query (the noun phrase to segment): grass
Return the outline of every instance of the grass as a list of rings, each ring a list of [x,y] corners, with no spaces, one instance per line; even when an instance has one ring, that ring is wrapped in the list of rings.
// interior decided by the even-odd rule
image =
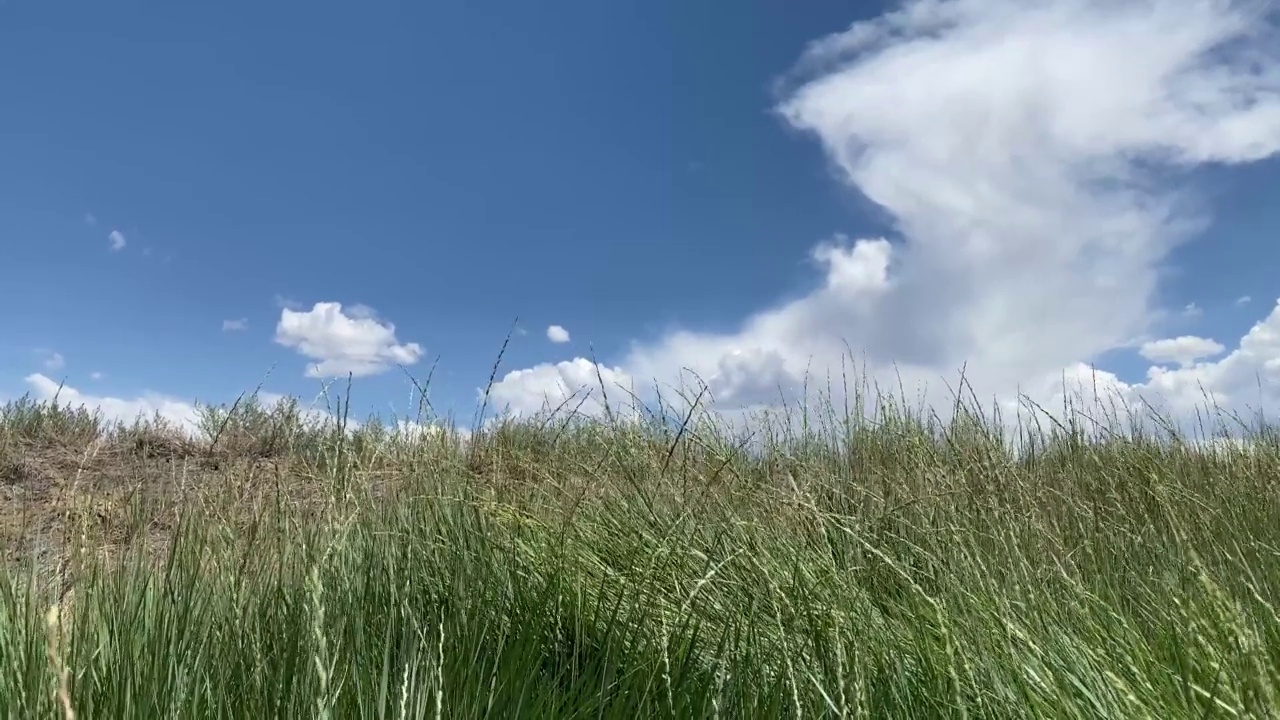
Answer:
[[[207,411],[196,439],[153,420],[113,426],[86,412],[23,400],[0,409],[0,534],[9,556],[0,574],[0,705],[10,717],[657,718],[1177,718],[1276,717],[1280,706],[1280,438],[1264,430],[1240,446],[1208,446],[1177,436],[1046,421],[1010,432],[962,404],[949,422],[881,402],[871,417],[803,407],[788,418],[761,418],[748,439],[699,412],[581,419],[568,410],[530,420],[494,422],[468,438],[452,430],[418,434],[375,424],[312,423],[295,403],[268,408],[251,401]]]

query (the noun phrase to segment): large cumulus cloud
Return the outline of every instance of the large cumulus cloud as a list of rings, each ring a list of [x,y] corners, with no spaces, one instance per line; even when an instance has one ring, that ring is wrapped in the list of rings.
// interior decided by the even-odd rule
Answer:
[[[922,390],[930,404],[946,405],[950,392],[942,380],[966,366],[966,378],[980,397],[1009,398],[1022,391],[1048,399],[1107,350],[1134,346],[1152,331],[1154,292],[1171,250],[1204,231],[1210,216],[1193,192],[1192,171],[1205,164],[1241,164],[1265,159],[1280,150],[1280,52],[1271,4],[1199,0],[951,0],[909,2],[896,11],[813,42],[791,73],[776,110],[780,120],[820,141],[839,180],[888,212],[897,230],[889,239],[829,239],[812,250],[822,280],[809,295],[750,315],[735,332],[709,333],[687,328],[635,346],[608,371],[611,380],[644,388],[698,377],[707,383],[718,406],[727,411],[771,402],[810,373],[822,377],[852,357],[865,362],[864,371],[887,386]],[[1143,383],[1129,384],[1103,373],[1104,384],[1121,396],[1166,395],[1172,408],[1209,396],[1229,404],[1243,401],[1244,378],[1280,381],[1276,311],[1220,361],[1152,369]],[[589,360],[579,359],[510,373],[493,390],[494,398],[520,413],[596,383]]]

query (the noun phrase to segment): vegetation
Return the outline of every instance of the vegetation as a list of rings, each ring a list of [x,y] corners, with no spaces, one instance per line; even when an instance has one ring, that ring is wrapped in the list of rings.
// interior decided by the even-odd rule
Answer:
[[[194,439],[155,419],[114,426],[85,411],[22,400],[0,409],[0,536],[9,557],[0,574],[0,705],[10,717],[146,718],[207,717],[777,718],[781,717],[962,718],[1276,717],[1280,707],[1280,438],[1260,430],[1246,443],[1210,445],[1177,436],[1042,419],[1010,432],[963,403],[947,422],[882,402],[868,417],[825,409],[756,419],[753,436],[731,431],[706,413],[612,413],[593,421],[568,412],[483,424],[476,434],[373,421],[352,429],[341,406],[329,422],[313,422],[295,402],[267,408],[253,401],[207,411]]]

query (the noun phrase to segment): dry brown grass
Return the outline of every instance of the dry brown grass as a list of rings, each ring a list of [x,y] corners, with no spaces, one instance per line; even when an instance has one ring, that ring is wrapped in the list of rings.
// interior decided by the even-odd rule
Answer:
[[[314,473],[296,458],[283,457],[281,452],[267,453],[250,443],[232,442],[217,448],[170,430],[140,427],[107,432],[95,438],[73,435],[61,438],[47,434],[33,438],[11,438],[0,447],[0,545],[7,561],[16,562],[35,555],[41,567],[61,565],[76,547],[108,553],[137,541],[158,550],[172,531],[180,511],[207,513],[232,526],[246,523],[266,506],[282,502],[295,506],[319,501],[327,492],[315,487]]]

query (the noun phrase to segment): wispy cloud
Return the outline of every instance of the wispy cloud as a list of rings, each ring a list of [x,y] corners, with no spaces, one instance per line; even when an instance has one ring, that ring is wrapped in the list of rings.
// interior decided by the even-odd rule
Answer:
[[[46,357],[43,363],[44,368],[50,371],[56,371],[65,367],[65,359],[59,352],[49,352]]]
[[[1180,337],[1158,340],[1144,343],[1139,350],[1141,356],[1153,362],[1159,363],[1174,362],[1182,366],[1191,365],[1194,361],[1220,354],[1226,349],[1223,345],[1211,339],[1194,336],[1180,336]]]
[[[304,306],[299,302],[281,294],[277,294],[273,296],[273,301],[277,308],[295,311],[302,310]]]
[[[310,311],[296,311],[284,307],[276,329],[275,342],[290,348],[315,361],[306,370],[307,377],[333,377],[351,374],[356,377],[378,374],[396,365],[412,365],[422,357],[422,348],[416,343],[399,343],[393,323],[380,321],[372,309],[362,305],[354,305],[345,312],[340,302],[317,302]]]
[[[112,230],[108,236],[109,244],[111,250],[116,251],[122,250],[126,245],[126,239],[123,233],[117,230]]]
[[[240,318],[238,319],[226,320],[222,321],[222,331],[245,331],[248,327],[248,322],[247,318]]]
[[[1248,295],[1244,295],[1236,299],[1234,303],[1238,306],[1246,305],[1250,303],[1252,298]]]
[[[1194,302],[1190,302],[1182,310],[1182,316],[1189,318],[1197,318],[1203,316],[1203,310]]]
[[[96,381],[102,380],[105,376],[103,372],[97,371],[92,371],[89,376],[91,380]]]
[[[566,329],[558,325],[550,325],[546,331],[546,335],[549,340],[554,343],[566,343],[570,341],[570,334]]]
[[[85,224],[91,227],[96,227],[98,222],[96,216],[91,213],[85,213],[84,220]]]

